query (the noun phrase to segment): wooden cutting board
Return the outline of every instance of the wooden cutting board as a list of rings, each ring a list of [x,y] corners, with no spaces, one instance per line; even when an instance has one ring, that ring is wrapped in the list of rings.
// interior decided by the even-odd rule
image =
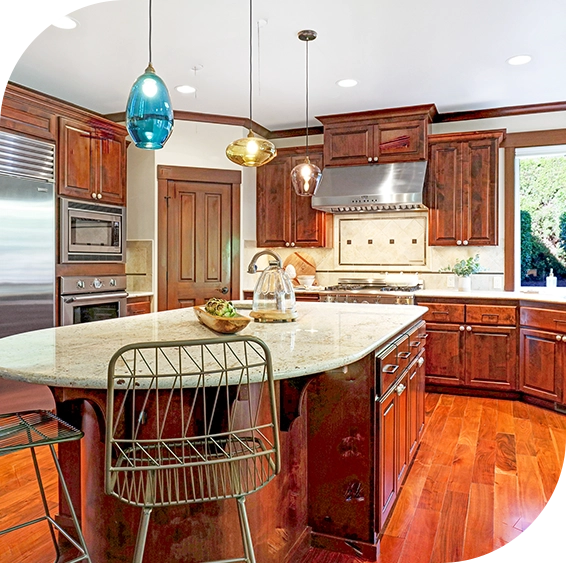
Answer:
[[[312,257],[309,254],[301,252],[294,252],[286,258],[283,264],[283,268],[287,267],[289,264],[293,265],[296,271],[297,276],[302,275],[316,275],[316,264]],[[295,277],[295,281],[298,285],[298,279],[297,281]]]

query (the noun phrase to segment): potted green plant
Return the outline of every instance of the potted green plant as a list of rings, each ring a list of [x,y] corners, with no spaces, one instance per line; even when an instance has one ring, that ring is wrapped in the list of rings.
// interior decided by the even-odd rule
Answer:
[[[465,259],[463,259],[456,263],[451,267],[449,266],[442,271],[451,271],[458,276],[458,286],[461,291],[471,291],[471,275],[481,271],[481,267],[479,261],[479,254]]]

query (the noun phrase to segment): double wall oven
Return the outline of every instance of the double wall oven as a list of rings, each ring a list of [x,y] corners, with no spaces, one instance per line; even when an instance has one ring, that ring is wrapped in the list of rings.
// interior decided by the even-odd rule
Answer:
[[[60,263],[73,265],[70,270],[73,275],[60,277],[59,294],[60,325],[68,325],[117,318],[126,315],[126,275],[107,275],[109,270],[105,265],[125,262],[125,208],[60,198]],[[82,274],[94,271],[94,275]],[[116,271],[115,265],[110,271]],[[92,264],[98,265],[93,269]]]

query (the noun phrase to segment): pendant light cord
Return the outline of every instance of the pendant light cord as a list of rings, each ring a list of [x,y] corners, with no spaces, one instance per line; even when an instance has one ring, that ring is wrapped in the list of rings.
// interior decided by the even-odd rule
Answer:
[[[149,63],[151,66],[152,62],[152,0],[149,0],[149,53]]]
[[[252,104],[253,96],[253,83],[252,79],[253,57],[252,49],[253,39],[253,27],[252,6],[253,0],[250,0],[249,17],[249,90],[250,104],[249,102],[250,110],[250,117],[249,130],[252,131],[252,125],[253,123],[252,116],[253,102]]]
[[[306,45],[306,105],[305,103],[306,109],[306,116],[305,120],[306,124],[306,156],[308,159],[309,153],[309,146],[308,135],[309,129],[308,125],[309,113],[309,40],[305,41]]]

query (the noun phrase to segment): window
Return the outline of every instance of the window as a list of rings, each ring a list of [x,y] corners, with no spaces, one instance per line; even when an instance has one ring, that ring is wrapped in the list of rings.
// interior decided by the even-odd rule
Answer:
[[[518,204],[520,215],[517,247],[520,255],[520,286],[542,286],[551,285],[566,286],[566,145],[552,146],[519,148],[515,149],[515,178],[517,186]]]

